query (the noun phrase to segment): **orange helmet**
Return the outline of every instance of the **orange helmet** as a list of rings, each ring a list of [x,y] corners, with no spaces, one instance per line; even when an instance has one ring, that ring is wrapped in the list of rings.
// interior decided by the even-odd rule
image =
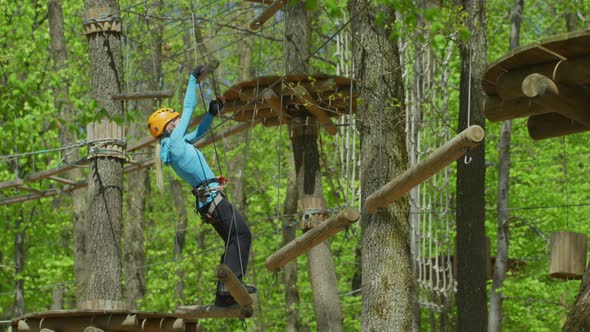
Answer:
[[[161,108],[152,113],[148,120],[147,125],[150,132],[154,138],[158,138],[163,132],[166,126],[170,121],[176,119],[181,115],[179,113],[174,111],[174,109],[170,108]]]

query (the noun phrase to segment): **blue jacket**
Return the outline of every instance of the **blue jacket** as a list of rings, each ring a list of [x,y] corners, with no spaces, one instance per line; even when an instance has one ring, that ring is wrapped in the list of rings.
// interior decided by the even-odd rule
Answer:
[[[180,120],[170,136],[161,140],[161,150],[160,157],[165,165],[171,165],[177,175],[179,176],[192,187],[194,187],[209,179],[215,178],[215,176],[203,155],[197,148],[191,145],[207,133],[213,119],[213,115],[207,112],[204,118],[194,132],[187,133],[191,117],[194,111],[196,104],[196,95],[197,81],[191,74],[190,76],[184,101],[184,105]],[[217,193],[215,190],[206,202],[199,202],[199,208],[213,200]],[[220,185],[216,182],[211,182],[208,187],[214,188]]]

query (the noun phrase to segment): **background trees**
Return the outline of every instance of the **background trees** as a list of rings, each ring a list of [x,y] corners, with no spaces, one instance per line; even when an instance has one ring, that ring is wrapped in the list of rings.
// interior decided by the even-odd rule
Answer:
[[[503,325],[505,331],[559,330],[579,290],[579,281],[556,281],[547,277],[547,239],[552,231],[566,229],[587,233],[588,198],[586,133],[562,139],[534,142],[528,138],[523,120],[513,122],[513,131],[509,207],[511,214],[509,268],[504,286]],[[82,31],[82,3],[63,0],[64,30],[68,59],[57,72],[56,63],[49,55],[50,45],[48,9],[45,3],[2,1],[0,36],[0,127],[0,156],[61,147],[60,133],[75,134],[78,140],[86,137],[85,124],[104,117],[101,107],[91,100],[87,43]],[[222,62],[216,75],[221,90],[237,82],[241,67],[238,49],[246,39],[252,42],[252,70],[254,75],[281,74],[283,66],[284,13],[280,12],[259,31],[252,33],[233,23],[245,16],[253,18],[258,10],[228,2],[154,2],[120,1],[120,15],[124,24],[121,55],[126,92],[142,89],[148,84],[175,91],[173,98],[158,103],[180,107],[188,67],[213,54]],[[71,194],[52,198],[0,207],[0,218],[4,231],[0,235],[0,312],[4,320],[19,313],[43,310],[52,304],[52,289],[64,286],[64,308],[75,308],[76,294],[73,269],[76,236],[71,236],[73,213]],[[181,209],[175,209],[173,201],[179,194],[151,189],[145,203],[145,261],[140,268],[145,272],[145,295],[137,307],[146,310],[170,311],[178,303],[211,303],[214,284],[212,272],[222,248],[210,228],[201,224],[193,211],[191,197],[187,187],[182,187],[187,218],[184,247],[174,255]],[[296,220],[292,214],[278,218],[285,200],[291,149],[286,128],[256,127],[251,131],[243,183],[248,218],[255,233],[253,262],[262,310],[261,327],[282,330],[286,324],[283,285],[273,285],[273,276],[261,270],[264,259],[279,243],[282,229]],[[377,27],[384,27],[392,37],[407,38],[404,29],[414,29],[419,12],[425,18],[426,40],[435,52],[440,52],[453,40],[456,44],[471,38],[459,14],[452,11],[451,3],[425,9],[402,1],[394,3],[399,18],[395,23],[382,15],[376,15]],[[586,24],[587,3],[534,1],[526,4],[522,14],[521,45]],[[350,19],[344,3],[307,1],[308,8],[320,10],[312,25],[311,49],[317,53],[310,59],[311,72],[334,73],[341,56],[334,40],[321,49],[317,48]],[[361,298],[353,296],[360,291],[350,286],[357,263],[353,253],[362,233],[355,227],[347,234],[339,234],[331,243],[346,331],[360,329]],[[325,197],[330,208],[345,204],[344,169],[346,139],[322,136],[319,144]],[[89,151],[84,148],[0,159],[0,180],[10,180],[64,164],[61,156],[68,155],[67,162],[75,161],[74,150],[84,157]],[[500,125],[487,123],[485,192],[486,234],[496,244],[497,147]],[[486,2],[488,43],[487,58],[493,61],[508,49],[511,4],[501,0]],[[308,272],[299,268],[298,287],[301,300],[296,309],[301,324],[316,329]],[[457,131],[460,61],[456,51],[449,61],[451,94],[449,103],[451,128]],[[115,119],[129,127],[136,123],[140,131],[145,119],[138,104],[127,103],[125,116]],[[28,189],[14,188],[0,192],[0,199],[51,187],[55,182],[47,181],[27,183]],[[56,92],[68,86],[72,119],[60,115],[65,106],[53,103]],[[245,144],[226,150],[229,159],[245,155]],[[426,330],[434,323],[424,307],[421,327]],[[127,156],[137,160],[153,157],[151,150]],[[164,168],[165,189],[174,181],[174,175]],[[203,89],[207,101],[214,93],[213,82]],[[217,167],[213,146],[203,150]],[[150,188],[157,188],[155,169],[150,170]],[[218,330],[227,323],[211,321],[204,324]],[[399,66],[415,66],[413,59],[405,59]],[[447,314],[451,330],[455,315],[453,311]],[[175,291],[182,279],[185,292]],[[382,49],[367,49],[373,56]],[[161,74],[152,77],[156,65]],[[357,29],[348,24],[343,31]],[[454,178],[449,189],[454,192]],[[298,261],[306,265],[306,257]]]

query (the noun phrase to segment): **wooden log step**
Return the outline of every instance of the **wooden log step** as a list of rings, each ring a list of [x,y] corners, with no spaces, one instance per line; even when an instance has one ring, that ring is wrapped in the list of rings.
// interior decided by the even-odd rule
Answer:
[[[365,205],[369,213],[374,214],[379,208],[384,208],[410,191],[414,187],[423,182],[458,158],[464,155],[465,151],[478,145],[483,141],[485,134],[483,129],[480,126],[474,125],[469,127],[421,161],[401,174],[367,197]]]
[[[324,221],[319,225],[313,228],[281,248],[266,259],[265,265],[268,270],[272,272],[276,271],[289,262],[331,237],[335,234],[356,222],[360,218],[360,214],[358,210],[353,208],[345,208],[336,215]]]
[[[231,295],[238,304],[243,307],[252,307],[252,299],[244,286],[228,266],[224,264],[219,264],[216,269],[216,275],[219,281],[219,282],[223,283]]]

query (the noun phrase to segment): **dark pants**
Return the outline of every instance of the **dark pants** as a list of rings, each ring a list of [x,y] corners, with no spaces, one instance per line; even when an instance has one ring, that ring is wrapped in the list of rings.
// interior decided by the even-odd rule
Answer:
[[[221,258],[221,262],[227,265],[240,280],[246,272],[251,243],[251,233],[248,226],[245,222],[243,218],[235,208],[226,199],[222,199],[218,204],[212,214],[212,225],[215,229],[217,233],[223,240],[225,244],[225,251]]]

